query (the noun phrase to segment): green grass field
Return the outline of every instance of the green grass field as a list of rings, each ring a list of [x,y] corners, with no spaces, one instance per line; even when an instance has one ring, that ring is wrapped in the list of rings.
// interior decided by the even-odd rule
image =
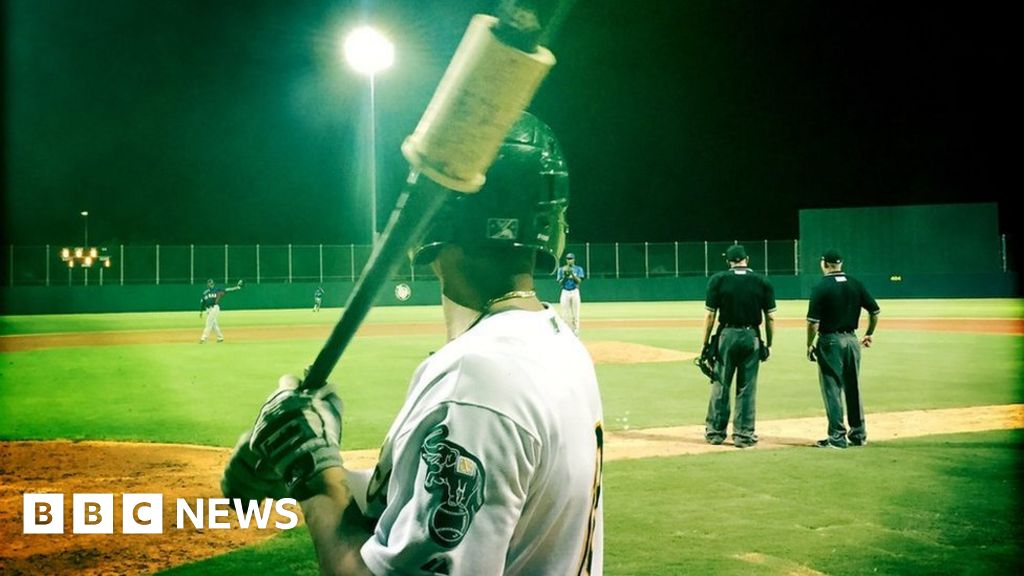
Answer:
[[[866,449],[841,452],[794,449],[750,451],[608,463],[605,484],[606,574],[793,574],[805,567],[829,574],[1020,574],[1024,543],[1018,487],[1024,479],[1024,434],[1020,430],[953,435],[876,443]],[[246,428],[281,373],[301,371],[322,345],[318,339],[231,341],[232,329],[250,326],[331,325],[339,310],[225,311],[220,321],[228,340],[225,344],[176,344],[59,348],[3,353],[0,368],[0,439],[106,439],[174,442],[227,446]],[[1022,318],[1024,302],[1019,300],[882,301],[883,315],[873,348],[863,353],[863,394],[868,417],[877,412],[1024,402],[1024,337],[1017,335],[886,330],[886,318]],[[332,377],[346,401],[344,449],[376,448],[400,405],[410,377],[418,363],[441,344],[437,336],[357,337]],[[703,423],[707,400],[707,381],[689,362],[598,366],[607,426],[614,431],[627,415],[631,428]],[[784,328],[778,332],[771,360],[763,366],[759,381],[758,420],[819,416],[825,426],[815,367],[804,359],[802,328]],[[698,328],[586,328],[588,319],[700,319],[704,310],[700,302],[583,305],[583,339],[590,341],[615,340],[697,352],[700,336]],[[297,529],[261,545],[168,572],[173,574],[316,573],[313,557],[305,532]],[[202,331],[196,313],[0,317],[0,335],[106,331],[188,329]],[[438,306],[374,309],[369,323],[436,323],[442,318]],[[803,318],[806,302],[780,302],[779,318]]]

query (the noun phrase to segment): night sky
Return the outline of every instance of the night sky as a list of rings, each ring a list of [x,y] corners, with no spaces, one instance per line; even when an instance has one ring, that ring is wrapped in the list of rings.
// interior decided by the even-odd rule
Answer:
[[[670,0],[580,0],[551,47],[559,61],[530,108],[558,132],[572,168],[571,242],[610,242],[796,238],[799,208],[998,201],[1020,185],[1011,175],[1012,136],[1019,121],[1020,91],[1011,87],[1011,16],[1002,3]],[[491,11],[493,2],[416,0],[376,2],[249,0],[5,0],[4,164],[5,240],[17,244],[67,244],[82,238],[82,210],[88,210],[92,244],[141,243],[368,243],[368,81],[346,68],[339,51],[342,32],[366,18],[383,28],[396,44],[396,66],[376,77],[376,97],[380,220],[383,224],[407,171],[398,146],[418,120],[473,13]],[[1001,220],[1007,233],[1009,207],[1001,204]]]

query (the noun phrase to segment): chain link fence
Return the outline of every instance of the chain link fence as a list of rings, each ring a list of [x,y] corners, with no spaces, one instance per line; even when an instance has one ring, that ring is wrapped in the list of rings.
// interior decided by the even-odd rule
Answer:
[[[738,243],[744,245],[750,258],[750,267],[756,271],[773,275],[794,275],[799,273],[798,258],[798,244],[796,240],[735,240],[731,241],[658,243],[568,244],[567,251],[575,254],[577,263],[582,265],[590,277],[605,278],[641,278],[707,276],[727,268],[723,254],[729,246]]]
[[[366,245],[258,245],[124,245],[100,247],[97,254],[107,260],[97,260],[91,267],[69,266],[62,256],[62,246],[9,246],[1,284],[11,286],[87,285],[202,284],[210,278],[223,283],[232,283],[240,279],[253,283],[291,283],[349,281],[356,280],[371,255],[371,247]],[[651,278],[707,276],[726,268],[724,252],[731,244],[743,244],[750,258],[750,268],[774,276],[800,274],[798,240],[730,240],[725,241],[655,243],[570,243],[567,247],[590,278]],[[414,280],[432,277],[429,266],[413,266],[410,262],[399,270],[396,280]],[[1003,271],[1012,271],[1013,259],[1008,253],[1003,237]],[[552,271],[538,270],[537,276],[545,276]]]

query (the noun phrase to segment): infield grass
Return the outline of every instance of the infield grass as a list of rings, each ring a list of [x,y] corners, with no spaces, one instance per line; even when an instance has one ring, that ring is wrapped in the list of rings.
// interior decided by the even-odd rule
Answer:
[[[108,331],[187,329],[203,329],[197,312],[181,312],[54,315],[0,316],[0,335]],[[881,300],[884,317],[901,318],[1024,318],[1024,300],[1006,299],[915,299],[911,300]],[[583,327],[588,319],[692,319],[702,319],[704,315],[703,303],[696,301],[675,302],[601,303],[583,303]],[[234,310],[227,308],[222,312],[221,323],[225,328],[254,326],[333,325],[341,315],[341,308],[325,308],[315,315],[308,309],[269,310]],[[366,319],[367,323],[439,323],[442,318],[440,307],[436,306],[375,307]],[[803,300],[779,300],[777,318],[805,318],[807,302]]]
[[[225,313],[223,322],[227,343],[131,345],[44,349],[3,353],[0,368],[0,439],[107,439],[174,442],[229,446],[251,422],[260,404],[273,388],[280,373],[300,373],[323,344],[317,339],[231,341],[231,331],[244,314]],[[1012,335],[885,330],[884,319],[872,348],[863,352],[863,397],[868,412],[1014,403],[1024,398],[1019,375],[1024,372],[1023,337]],[[401,403],[414,368],[442,343],[436,335],[395,337],[357,337],[330,379],[340,386],[346,402],[345,449],[377,447]],[[598,365],[608,429],[697,424],[703,421],[707,398],[707,380],[688,362]],[[779,329],[771,359],[760,369],[757,418],[762,419],[823,415],[815,367],[803,356],[803,329]],[[645,328],[587,329],[584,323],[584,341],[622,341],[697,353],[701,336],[698,328]],[[299,324],[314,315],[305,310],[247,313],[268,320],[270,325]],[[52,324],[63,317],[70,331],[100,321],[113,330],[127,327],[109,319],[71,316],[46,319]],[[399,309],[382,309],[370,322],[400,322]],[[439,314],[438,307],[412,308],[410,319],[423,319]],[[180,321],[176,314],[153,314],[150,321],[173,327]],[[627,312],[622,304],[587,306],[595,313]],[[1006,315],[1017,309],[1015,300],[1003,304]],[[886,309],[918,305],[884,302]],[[688,307],[702,312],[701,303],[686,303]],[[110,315],[132,319],[137,315]]]

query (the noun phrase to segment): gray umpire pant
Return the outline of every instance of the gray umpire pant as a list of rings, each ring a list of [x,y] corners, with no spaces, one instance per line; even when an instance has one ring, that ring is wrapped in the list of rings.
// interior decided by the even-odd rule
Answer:
[[[712,382],[711,392],[706,419],[706,437],[710,440],[725,439],[730,416],[730,390],[734,375],[736,380],[736,395],[735,416],[733,424],[733,442],[755,443],[757,439],[755,432],[756,404],[756,385],[759,366],[760,362],[758,332],[757,328],[723,328],[719,333],[719,382]]]
[[[845,444],[848,436],[851,441],[866,440],[866,429],[863,406],[859,389],[860,344],[856,335],[852,333],[833,333],[820,335],[818,342],[818,361],[820,386],[828,420],[828,437],[834,443]],[[849,432],[844,424],[844,395],[846,406],[846,414],[849,425]]]

